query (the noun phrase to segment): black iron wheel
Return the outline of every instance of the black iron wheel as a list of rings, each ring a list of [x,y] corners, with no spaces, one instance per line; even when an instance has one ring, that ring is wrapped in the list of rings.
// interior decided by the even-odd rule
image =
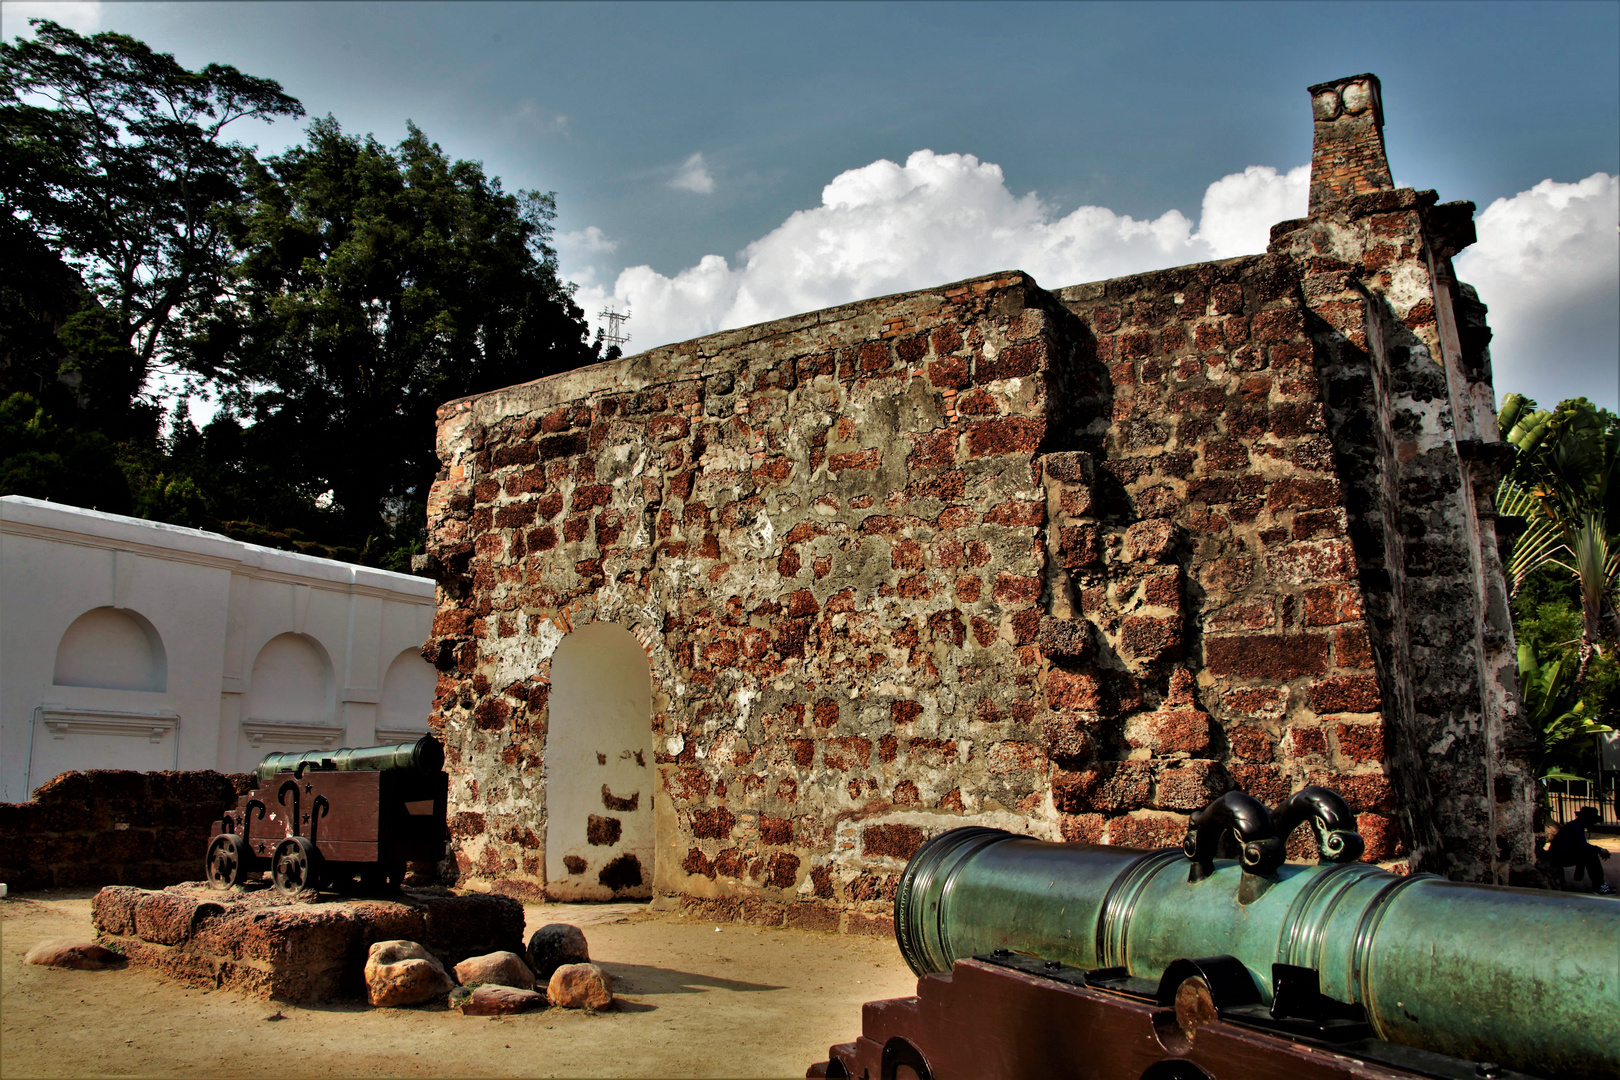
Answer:
[[[244,876],[244,867],[251,857],[243,840],[238,834],[225,833],[213,838],[208,847],[205,858],[205,871],[208,882],[215,889],[225,890],[242,883]]]
[[[272,875],[274,884],[278,891],[289,895],[318,888],[321,875],[321,856],[318,850],[305,836],[293,836],[283,841],[276,847],[272,862]]]

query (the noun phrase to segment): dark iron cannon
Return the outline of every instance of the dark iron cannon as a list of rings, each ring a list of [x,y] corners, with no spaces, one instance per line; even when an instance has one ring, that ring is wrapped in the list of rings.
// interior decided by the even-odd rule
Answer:
[[[893,918],[900,951],[919,978],[918,997],[866,1004],[861,1039],[838,1047],[808,1075],[898,1078],[1064,1076],[1093,1080],[1210,1080],[1431,1077],[1439,1079],[1620,1076],[1620,904],[1602,897],[1453,882],[1431,874],[1393,874],[1356,860],[1363,850],[1351,813],[1335,792],[1312,786],[1272,812],[1246,794],[1230,792],[1195,817],[1182,848],[1156,851],[1041,841],[995,829],[959,828],[935,837],[912,857],[898,885]],[[1286,836],[1306,822],[1314,829],[1323,861],[1311,866],[1284,863]]]
[[[268,869],[276,888],[287,894],[322,888],[348,888],[358,876],[362,888],[374,890],[400,884],[408,861],[436,861],[443,856],[448,785],[441,744],[431,734],[411,743],[299,753],[267,753],[255,770],[256,786],[213,825],[205,857],[205,877],[216,888],[225,889],[259,877]]]
[[[277,773],[286,771],[300,776],[305,769],[348,771],[386,771],[411,769],[431,773],[442,769],[444,760],[442,745],[429,734],[413,742],[358,748],[340,748],[334,751],[310,751],[302,753],[273,752],[266,755],[255,769],[255,777],[262,787]]]

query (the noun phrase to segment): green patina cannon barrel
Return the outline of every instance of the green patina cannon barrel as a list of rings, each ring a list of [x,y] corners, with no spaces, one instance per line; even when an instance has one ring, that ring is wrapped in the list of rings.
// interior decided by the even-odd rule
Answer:
[[[341,748],[334,751],[311,751],[302,753],[276,752],[267,754],[256,767],[255,774],[258,785],[267,784],[274,775],[281,772],[297,772],[305,768],[321,770],[356,771],[362,770],[383,771],[412,769],[434,773],[443,767],[444,758],[442,746],[434,736],[427,735],[413,742],[358,748]]]
[[[1248,841],[1238,862],[1213,859],[1215,839],[1201,845],[1190,829],[1186,848],[1152,852],[1078,843],[1049,843],[993,829],[961,828],[942,834],[917,851],[902,876],[895,902],[895,933],[906,961],[918,975],[949,971],[954,961],[1003,949],[1085,969],[1125,969],[1132,977],[1158,981],[1175,961],[1230,955],[1247,969],[1260,1003],[1272,1005],[1276,964],[1315,970],[1322,997],[1362,1009],[1373,1034],[1388,1041],[1478,1062],[1493,1062],[1545,1076],[1620,1076],[1620,902],[1595,896],[1459,883],[1428,874],[1397,875],[1360,862],[1282,865],[1284,831],[1232,829],[1228,820],[1210,827]],[[1317,828],[1324,852],[1348,835],[1354,841],[1347,858],[1360,854],[1360,837]]]

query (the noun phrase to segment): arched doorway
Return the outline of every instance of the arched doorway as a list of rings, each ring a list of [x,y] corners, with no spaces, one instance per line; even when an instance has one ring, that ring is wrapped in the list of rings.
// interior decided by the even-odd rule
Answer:
[[[546,871],[548,895],[558,899],[646,898],[651,896],[655,839],[652,806],[655,783],[651,730],[651,670],[643,648],[631,633],[617,624],[601,622],[578,627],[561,642],[552,658],[546,754]]]

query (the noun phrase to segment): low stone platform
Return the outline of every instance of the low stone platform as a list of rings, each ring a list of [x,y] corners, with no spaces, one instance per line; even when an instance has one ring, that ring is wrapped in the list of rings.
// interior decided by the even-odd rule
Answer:
[[[298,902],[267,888],[216,890],[199,881],[156,891],[124,886],[103,888],[92,900],[92,920],[101,943],[124,953],[132,961],[193,985],[224,988],[294,1004],[364,996],[363,970],[369,945],[381,940],[406,939],[422,944],[449,969],[468,957],[504,950],[523,953],[524,910],[515,899],[484,894],[459,895],[443,888],[402,889],[396,898]]]

